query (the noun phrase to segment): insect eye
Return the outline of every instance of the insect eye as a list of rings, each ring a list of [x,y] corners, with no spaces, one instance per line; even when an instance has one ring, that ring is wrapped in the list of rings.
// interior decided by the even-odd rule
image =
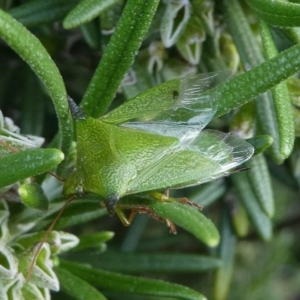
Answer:
[[[112,216],[114,213],[116,206],[117,203],[120,197],[117,195],[112,195],[108,197],[108,198],[105,202],[106,207],[109,214],[110,215]]]
[[[173,99],[177,99],[179,95],[178,91],[174,90],[173,93]]]
[[[85,194],[81,185],[79,185],[76,190],[76,193],[78,197],[81,197],[85,195],[83,194]]]

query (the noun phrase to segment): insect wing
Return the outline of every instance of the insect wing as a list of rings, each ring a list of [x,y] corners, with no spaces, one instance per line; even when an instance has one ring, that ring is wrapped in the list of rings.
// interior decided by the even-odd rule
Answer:
[[[121,127],[124,127],[141,131],[152,133],[156,135],[171,137],[178,139],[178,143],[186,145],[195,139],[199,134],[202,128],[199,131],[199,125],[186,125],[174,123],[158,122],[151,121],[149,122],[130,122],[126,123]]]
[[[210,181],[229,174],[231,170],[247,160],[252,156],[254,151],[253,147],[242,139],[232,134],[227,134],[212,130],[204,130],[193,140],[181,145],[139,173],[135,180],[129,184],[128,194],[143,192],[158,189],[175,188],[194,185]]]
[[[200,95],[205,91],[221,82],[225,81],[230,76],[228,72],[215,73],[201,74],[189,76],[182,79],[177,79],[169,81],[146,91],[132,99],[102,118],[104,122],[119,124],[130,121],[151,121],[160,123],[197,126],[199,131],[210,121],[215,113],[217,105],[209,95]]]

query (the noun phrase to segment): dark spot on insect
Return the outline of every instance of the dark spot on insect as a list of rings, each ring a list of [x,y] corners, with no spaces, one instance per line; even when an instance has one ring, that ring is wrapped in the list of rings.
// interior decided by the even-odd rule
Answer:
[[[116,205],[120,197],[117,195],[113,195],[109,196],[107,200],[105,202],[106,207],[109,214],[111,217],[114,213],[116,208]]]
[[[179,92],[175,90],[173,92],[173,99],[177,99],[179,95]]]

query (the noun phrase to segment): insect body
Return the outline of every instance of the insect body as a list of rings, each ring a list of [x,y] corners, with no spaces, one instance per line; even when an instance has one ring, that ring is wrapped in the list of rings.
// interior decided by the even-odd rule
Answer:
[[[253,153],[253,147],[242,139],[232,134],[227,134],[212,130],[201,130],[211,120],[216,110],[216,105],[209,96],[200,93],[210,86],[216,75],[204,78],[198,75],[179,80],[173,80],[147,91],[122,105],[105,116],[98,119],[87,117],[76,105],[73,100],[69,99],[70,107],[76,127],[77,141],[77,159],[76,170],[68,179],[65,184],[63,194],[68,195],[80,195],[91,193],[98,195],[105,203],[109,213],[113,213],[120,198],[124,196],[149,191],[194,185],[209,181],[228,174],[236,167],[251,157]]]

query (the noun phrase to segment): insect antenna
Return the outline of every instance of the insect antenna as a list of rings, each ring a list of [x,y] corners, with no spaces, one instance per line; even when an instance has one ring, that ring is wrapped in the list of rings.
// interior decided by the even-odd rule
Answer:
[[[60,181],[64,182],[67,181],[63,178],[59,176],[52,172],[48,171],[47,173],[52,176],[59,180]]]
[[[240,167],[242,168],[237,168],[231,171],[231,174],[239,172],[243,172],[252,169],[249,167]]]
[[[53,229],[59,219],[69,203],[76,197],[74,196],[69,197],[63,206],[47,230],[41,241],[40,241],[38,246],[37,249],[36,249],[32,260],[27,274],[26,277],[26,281],[29,281],[31,277],[36,260],[43,246],[47,239],[49,234]]]

